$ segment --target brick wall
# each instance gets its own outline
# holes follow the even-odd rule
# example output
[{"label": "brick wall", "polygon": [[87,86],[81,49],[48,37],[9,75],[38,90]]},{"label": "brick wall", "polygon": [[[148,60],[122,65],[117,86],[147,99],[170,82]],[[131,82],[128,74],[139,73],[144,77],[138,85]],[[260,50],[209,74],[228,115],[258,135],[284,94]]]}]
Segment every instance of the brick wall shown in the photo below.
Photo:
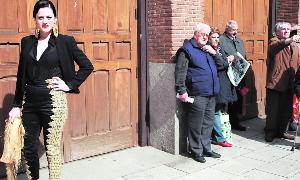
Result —
[{"label": "brick wall", "polygon": [[148,0],[148,45],[149,61],[159,63],[170,63],[172,57],[176,52],[186,38],[191,38],[193,34],[193,28],[197,22],[203,22],[204,12],[204,0]]},{"label": "brick wall", "polygon": [[300,0],[277,0],[276,11],[276,22],[280,22],[284,21],[292,23],[300,23],[299,12],[300,12],[299,9]]}]

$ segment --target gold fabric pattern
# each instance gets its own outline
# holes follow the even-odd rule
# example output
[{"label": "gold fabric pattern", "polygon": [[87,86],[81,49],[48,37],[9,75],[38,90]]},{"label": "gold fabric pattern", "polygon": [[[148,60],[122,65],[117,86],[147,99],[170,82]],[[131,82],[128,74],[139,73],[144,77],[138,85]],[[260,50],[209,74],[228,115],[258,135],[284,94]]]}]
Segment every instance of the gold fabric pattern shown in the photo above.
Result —
[{"label": "gold fabric pattern", "polygon": [[2,156],[0,160],[0,161],[5,163],[6,165],[7,178],[8,180],[12,180],[16,179],[18,169],[20,165],[21,159],[21,153],[22,155],[21,149],[23,148],[24,144],[23,138],[24,134],[24,129],[22,125],[22,118],[18,117],[14,119],[12,123],[9,123],[7,119],[4,134],[4,147]]},{"label": "gold fabric pattern", "polygon": [[52,180],[60,180],[61,172],[61,156],[60,152],[61,148],[60,149],[63,127],[65,122],[67,118],[67,101],[65,92],[61,91],[57,91],[51,90],[50,94],[52,95],[52,102],[53,108],[52,110],[53,114],[51,117],[52,121],[50,122],[50,126],[48,130],[49,134],[47,136],[47,150],[47,154],[49,173],[49,179]]}]

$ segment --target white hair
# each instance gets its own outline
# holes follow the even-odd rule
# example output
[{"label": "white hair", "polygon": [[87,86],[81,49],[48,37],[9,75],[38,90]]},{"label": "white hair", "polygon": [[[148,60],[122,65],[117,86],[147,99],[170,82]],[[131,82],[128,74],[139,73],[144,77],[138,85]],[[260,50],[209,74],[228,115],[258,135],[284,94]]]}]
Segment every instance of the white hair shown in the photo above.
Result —
[{"label": "white hair", "polygon": [[274,29],[273,36],[277,36],[276,35],[278,31],[283,29],[287,27],[289,27],[291,30],[291,24],[287,22],[279,22],[275,24]]},{"label": "white hair", "polygon": [[226,24],[226,30],[230,28],[233,28],[233,26],[238,26],[238,25],[237,21],[233,20],[229,20]]},{"label": "white hair", "polygon": [[199,23],[195,26],[194,30],[194,34],[203,30],[207,32],[207,34],[209,34],[211,30],[210,26],[204,23]]}]

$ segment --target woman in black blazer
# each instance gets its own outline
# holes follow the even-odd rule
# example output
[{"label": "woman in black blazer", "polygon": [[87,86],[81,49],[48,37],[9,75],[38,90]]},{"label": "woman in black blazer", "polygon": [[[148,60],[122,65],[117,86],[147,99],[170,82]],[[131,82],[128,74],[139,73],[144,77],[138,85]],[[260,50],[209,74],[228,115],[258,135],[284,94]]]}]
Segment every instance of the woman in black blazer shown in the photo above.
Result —
[{"label": "woman in black blazer", "polygon": [[[22,116],[22,120],[25,131],[24,142],[24,156],[26,161],[28,179],[39,179],[39,161],[37,145],[41,128],[43,128],[43,133],[44,137],[49,170],[49,180],[60,179],[61,161],[60,147],[63,127],[67,116],[67,105],[66,92],[73,93],[79,93],[78,87],[82,84],[93,70],[93,66],[90,61],[82,51],[77,47],[74,37],[58,34],[56,23],[56,10],[52,2],[47,0],[38,0],[34,7],[33,14],[36,24],[36,34],[25,37],[21,40],[21,50],[17,78],[15,96],[12,109],[9,114],[9,121],[13,121],[17,117]],[[75,67],[74,60],[79,67],[79,71],[75,72]]]}]

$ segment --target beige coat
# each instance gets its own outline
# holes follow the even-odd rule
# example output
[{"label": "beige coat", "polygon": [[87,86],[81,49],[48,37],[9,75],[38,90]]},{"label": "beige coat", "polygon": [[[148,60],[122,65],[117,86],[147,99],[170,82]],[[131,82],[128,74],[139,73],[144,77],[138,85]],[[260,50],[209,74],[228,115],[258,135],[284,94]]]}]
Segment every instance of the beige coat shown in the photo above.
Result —
[{"label": "beige coat", "polygon": [[281,40],[276,37],[275,37],[270,40],[270,42],[268,48],[267,71],[267,79],[266,86],[267,88],[283,92],[289,89],[293,89],[293,84],[295,73],[297,70],[300,64],[299,59],[299,49],[296,43],[294,41],[290,44],[285,44],[285,41],[283,39]]}]

